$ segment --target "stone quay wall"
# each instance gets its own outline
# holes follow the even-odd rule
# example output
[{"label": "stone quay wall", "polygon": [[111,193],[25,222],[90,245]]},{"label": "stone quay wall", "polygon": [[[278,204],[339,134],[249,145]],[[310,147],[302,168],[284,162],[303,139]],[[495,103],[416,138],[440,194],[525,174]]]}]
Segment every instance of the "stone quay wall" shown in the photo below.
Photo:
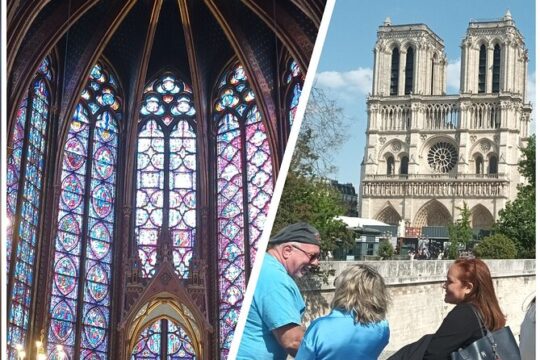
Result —
[{"label": "stone quay wall", "polygon": [[[327,261],[321,263],[321,269],[330,272],[326,279],[311,277],[302,279],[299,284],[306,301],[305,322],[307,326],[311,320],[326,314],[330,311],[330,305],[334,292],[334,279],[348,266],[359,263],[371,265],[383,276],[388,287],[392,301],[387,317],[390,325],[390,341],[383,354],[393,353],[405,345],[415,341],[426,334],[435,332],[454,305],[444,303],[444,292],[442,285],[446,278],[447,270],[454,261],[442,260],[406,260],[400,261],[388,260],[386,261]],[[500,305],[514,334],[519,341],[520,325],[524,317],[527,306],[535,294],[535,260],[528,259],[524,260],[485,260],[493,277],[496,294]]]}]

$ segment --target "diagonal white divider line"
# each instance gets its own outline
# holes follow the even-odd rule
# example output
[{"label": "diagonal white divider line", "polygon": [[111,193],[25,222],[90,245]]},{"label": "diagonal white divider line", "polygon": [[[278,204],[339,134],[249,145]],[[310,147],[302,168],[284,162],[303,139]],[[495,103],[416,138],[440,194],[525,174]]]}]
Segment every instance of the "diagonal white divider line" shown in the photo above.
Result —
[{"label": "diagonal white divider line", "polygon": [[242,306],[229,353],[228,360],[235,360],[241,340],[256,284],[274,221],[294,150],[312,87],[314,82],[315,76],[335,4],[335,0],[327,0],[326,6],[323,15],[316,40],[297,109],[289,137],[278,177],[275,186],[268,215],[266,219],[264,229],[258,245],[259,248],[254,263],[244,297]]}]

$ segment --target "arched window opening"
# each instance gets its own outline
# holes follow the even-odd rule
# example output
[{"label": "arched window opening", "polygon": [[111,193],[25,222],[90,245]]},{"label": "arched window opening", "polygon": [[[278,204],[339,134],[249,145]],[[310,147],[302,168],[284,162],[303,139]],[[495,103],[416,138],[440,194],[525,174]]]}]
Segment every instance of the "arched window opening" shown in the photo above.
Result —
[{"label": "arched window opening", "polygon": [[431,62],[431,90],[430,94],[433,95],[434,95],[435,91],[435,73],[436,69],[435,64],[435,57]]},{"label": "arched window opening", "polygon": [[482,175],[484,172],[484,166],[483,159],[481,155],[478,155],[475,159],[475,173],[478,175]]},{"label": "arched window opening", "polygon": [[171,73],[165,73],[150,83],[144,92],[138,127],[136,206],[135,234],[139,258],[141,262],[143,278],[154,276],[159,247],[171,241],[174,267],[180,277],[187,278],[196,238],[197,207],[196,202],[197,180],[197,165],[195,111],[191,87]]},{"label": "arched window opening", "polygon": [[39,236],[40,219],[39,215],[42,208],[42,191],[45,180],[44,176],[47,135],[50,124],[50,110],[52,99],[51,82],[54,76],[50,58],[46,57],[39,66],[23,99],[19,104],[17,111],[14,130],[9,143],[11,152],[7,164],[7,230],[6,234],[7,268],[9,283],[8,292],[8,351],[10,358],[16,358],[16,345],[26,346],[33,295],[32,290],[34,281],[37,240]]},{"label": "arched window opening", "polygon": [[407,175],[408,173],[409,160],[408,156],[404,156],[401,158],[400,167],[400,175]]},{"label": "arched window opening", "polygon": [[217,223],[219,302],[219,318],[220,326],[219,333],[221,354],[226,357],[231,343],[235,325],[240,309],[247,280],[246,273],[250,271],[250,265],[256,254],[258,241],[263,229],[273,190],[272,167],[269,144],[264,124],[255,102],[255,96],[250,87],[246,73],[241,65],[235,65],[223,74],[219,83],[214,108],[214,120],[216,139],[217,172],[216,176],[217,208]]},{"label": "arched window opening", "polygon": [[498,159],[496,155],[493,155],[489,157],[489,174],[493,175],[498,173]]},{"label": "arched window opening", "polygon": [[131,352],[130,360],[165,359],[193,360],[197,359],[195,350],[192,341],[181,326],[168,319],[159,319],[142,330],[140,334],[137,342]]},{"label": "arched window opening", "polygon": [[493,57],[493,65],[492,92],[497,94],[500,90],[500,68],[501,52],[500,45],[496,44],[494,48]]},{"label": "arched window opening", "polygon": [[413,92],[413,75],[414,69],[413,71],[414,63],[414,50],[411,46],[407,50],[406,57],[405,78],[405,94],[412,94]]},{"label": "arched window opening", "polygon": [[50,326],[48,330],[47,341],[48,353],[51,358],[59,357],[56,346],[63,345],[67,358],[108,358],[109,348],[112,263],[113,256],[112,252],[115,222],[116,166],[119,138],[119,124],[121,103],[116,77],[102,65],[97,63],[92,69],[70,123],[67,137],[64,147],[61,178],[61,188],[57,221],[58,225],[54,248],[54,274],[49,307]]},{"label": "arched window opening", "polygon": [[299,65],[292,59],[290,59],[287,68],[286,79],[287,93],[286,97],[287,105],[287,114],[289,127],[292,126],[296,113],[298,106],[304,80],[304,76],[301,71]]},{"label": "arched window opening", "polygon": [[478,93],[485,93],[486,91],[486,49],[485,45],[481,45],[479,55],[479,65],[478,86]]},{"label": "arched window opening", "polygon": [[399,72],[399,59],[400,57],[399,50],[396,46],[392,51],[391,66],[390,91],[390,95],[396,95],[398,94]]},{"label": "arched window opening", "polygon": [[395,163],[394,158],[393,156],[389,156],[386,160],[386,169],[387,175],[394,175],[394,169]]}]

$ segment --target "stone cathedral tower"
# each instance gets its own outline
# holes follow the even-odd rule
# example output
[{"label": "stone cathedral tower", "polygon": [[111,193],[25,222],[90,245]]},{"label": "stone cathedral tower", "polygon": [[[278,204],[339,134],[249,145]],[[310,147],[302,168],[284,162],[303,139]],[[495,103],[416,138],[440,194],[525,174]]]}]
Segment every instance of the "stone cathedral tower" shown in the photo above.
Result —
[{"label": "stone cathedral tower", "polygon": [[412,227],[445,226],[457,218],[457,208],[466,202],[473,214],[473,228],[490,228],[507,201],[514,199],[517,193],[516,187],[521,181],[517,165],[520,158],[520,147],[525,146],[532,108],[526,100],[527,53],[524,40],[508,11],[503,18],[491,21],[471,21],[461,45],[461,81],[460,94],[446,95],[446,59],[443,41],[425,24],[392,25],[389,18],[379,28],[374,53],[373,90],[367,101],[368,122],[366,147],[361,169],[361,190],[360,213],[362,217],[373,218],[390,224],[407,223]]}]

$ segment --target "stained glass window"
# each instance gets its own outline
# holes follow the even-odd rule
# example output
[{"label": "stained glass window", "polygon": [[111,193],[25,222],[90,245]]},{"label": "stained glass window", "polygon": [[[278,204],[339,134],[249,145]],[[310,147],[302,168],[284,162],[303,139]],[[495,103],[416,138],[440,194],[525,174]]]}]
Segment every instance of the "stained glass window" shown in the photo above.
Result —
[{"label": "stained glass window", "polygon": [[49,311],[50,321],[47,340],[48,352],[52,358],[57,358],[56,345],[61,344],[68,358],[106,359],[109,349],[113,233],[115,220],[115,189],[121,100],[117,83],[113,74],[100,63],[92,68],[85,88],[71,120],[63,154],[57,233],[55,238],[54,273]]},{"label": "stained glass window", "polygon": [[166,319],[161,319],[152,323],[142,331],[134,348],[131,353],[131,360],[148,360],[152,359],[181,360],[196,360],[196,354],[191,340],[181,326],[176,325],[173,321]]},{"label": "stained glass window", "polygon": [[162,229],[167,229],[172,240],[173,262],[177,272],[183,278],[187,278],[196,234],[196,195],[197,185],[195,111],[192,91],[189,85],[180,80],[172,74],[166,73],[151,83],[145,90],[140,114],[137,157],[137,183],[135,231],[143,276],[150,277],[154,274],[157,258],[159,235]]},{"label": "stained glass window", "polygon": [[292,126],[299,102],[300,97],[304,80],[304,76],[298,64],[292,59],[288,63],[286,75],[287,95],[287,108],[288,122],[290,126]]},{"label": "stained glass window", "polygon": [[269,145],[264,124],[255,102],[255,96],[249,85],[247,76],[242,66],[237,65],[222,75],[217,92],[217,98],[214,105],[214,121],[216,128],[217,184],[218,260],[219,316],[220,324],[219,335],[222,358],[227,357],[246,286],[246,273],[256,254],[258,241],[262,232],[273,190],[272,167]]},{"label": "stained glass window", "polygon": [[14,130],[10,142],[11,152],[8,159],[7,168],[7,269],[10,281],[10,288],[8,316],[8,345],[9,359],[16,359],[15,345],[24,345],[27,340],[26,336],[29,326],[37,242],[39,230],[39,215],[42,204],[42,198],[41,194],[44,182],[44,175],[45,157],[51,100],[51,81],[53,77],[53,72],[51,68],[51,61],[48,57],[43,60],[35,74],[27,93],[18,106]]}]

